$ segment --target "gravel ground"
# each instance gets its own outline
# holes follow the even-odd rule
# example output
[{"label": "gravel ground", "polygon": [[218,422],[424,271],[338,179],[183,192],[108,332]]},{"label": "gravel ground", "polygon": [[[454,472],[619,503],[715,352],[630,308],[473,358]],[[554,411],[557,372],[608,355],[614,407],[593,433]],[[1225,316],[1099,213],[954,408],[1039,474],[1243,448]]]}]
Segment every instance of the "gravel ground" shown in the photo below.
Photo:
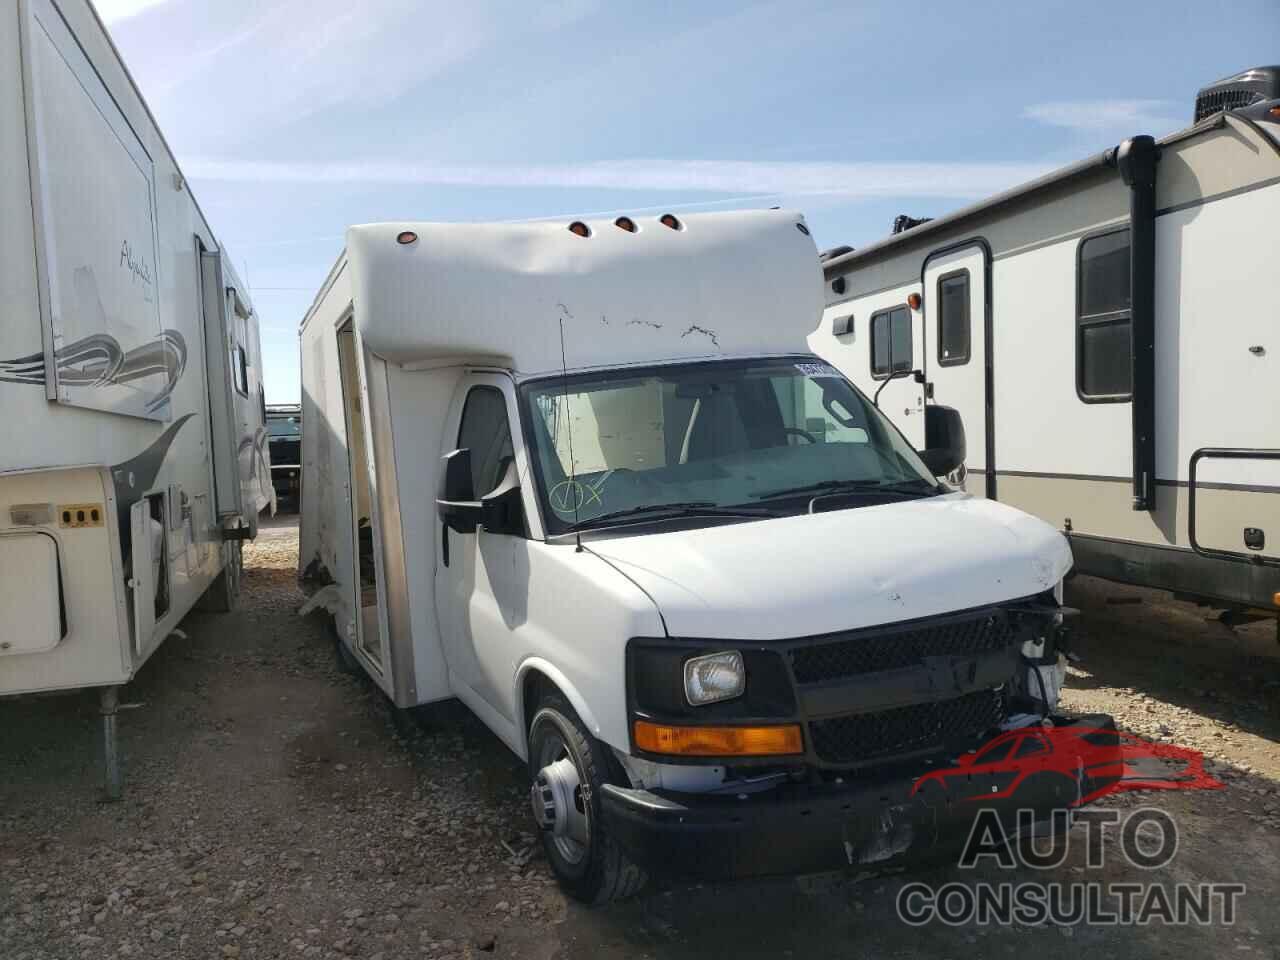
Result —
[{"label": "gravel ground", "polygon": [[[605,910],[587,910],[562,898],[530,833],[522,767],[489,732],[461,708],[434,708],[421,728],[394,716],[367,682],[338,672],[322,621],[297,619],[296,530],[287,519],[270,526],[246,551],[245,604],[233,615],[193,614],[125,691],[121,728],[126,767],[126,802],[99,805],[96,698],[92,693],[0,702],[0,953],[3,960],[74,957],[322,958],[820,956],[954,956],[974,950],[997,956],[1164,956],[1179,955],[1280,957],[1280,920],[1270,903],[1280,891],[1280,671],[1272,623],[1227,631],[1196,608],[1144,591],[1078,578],[1067,599],[1083,610],[1065,705],[1072,710],[1110,712],[1129,730],[1203,750],[1228,788],[1220,791],[1112,798],[1114,804],[1156,803],[1178,819],[1179,855],[1155,880],[1242,881],[1248,886],[1236,924],[1186,929],[1162,927],[909,927],[894,918],[894,895],[906,879],[955,880],[955,871],[873,877],[834,875],[660,890]],[[1075,832],[1069,858],[1049,878],[1080,882],[1086,872]],[[1102,879],[1153,880],[1111,857]],[[1013,878],[1046,880],[1021,868]]]}]

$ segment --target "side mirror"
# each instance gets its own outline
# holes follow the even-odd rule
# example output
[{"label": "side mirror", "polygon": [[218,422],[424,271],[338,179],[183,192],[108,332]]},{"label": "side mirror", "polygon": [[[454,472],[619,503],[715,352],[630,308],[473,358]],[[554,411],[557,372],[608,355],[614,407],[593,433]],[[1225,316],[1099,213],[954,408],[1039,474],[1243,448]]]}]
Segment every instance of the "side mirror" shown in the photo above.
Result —
[{"label": "side mirror", "polygon": [[442,457],[444,466],[443,495],[436,500],[439,516],[444,523],[459,533],[473,533],[481,518],[482,506],[475,498],[470,455],[470,450],[462,447]]},{"label": "side mirror", "polygon": [[913,378],[916,383],[925,384],[925,376],[922,370],[916,369],[900,369],[890,373],[888,377],[884,378],[873,397],[873,405],[878,408],[878,403],[880,394],[889,383],[895,380],[909,376]]},{"label": "side mirror", "polygon": [[492,491],[481,499],[482,525],[487,533],[526,536],[524,511],[518,474],[514,460],[508,463],[502,482]]},{"label": "side mirror", "polygon": [[950,407],[932,404],[926,407],[926,421],[925,425],[926,445],[920,456],[930,471],[936,476],[945,476],[963,464],[967,453],[964,426],[959,411]]}]

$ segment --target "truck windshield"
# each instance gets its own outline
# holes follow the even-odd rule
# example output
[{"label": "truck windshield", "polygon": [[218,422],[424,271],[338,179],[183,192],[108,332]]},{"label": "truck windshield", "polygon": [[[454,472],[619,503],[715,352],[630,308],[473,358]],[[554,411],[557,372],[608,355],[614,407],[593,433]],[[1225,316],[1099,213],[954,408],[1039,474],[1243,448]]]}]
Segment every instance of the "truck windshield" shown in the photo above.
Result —
[{"label": "truck windshield", "polygon": [[[527,381],[519,390],[548,535],[584,527],[672,516],[755,516],[804,511],[815,496],[910,497],[942,492],[906,439],[837,370],[811,356],[789,358],[716,361],[609,370]],[[728,507],[756,508],[733,514]]]}]

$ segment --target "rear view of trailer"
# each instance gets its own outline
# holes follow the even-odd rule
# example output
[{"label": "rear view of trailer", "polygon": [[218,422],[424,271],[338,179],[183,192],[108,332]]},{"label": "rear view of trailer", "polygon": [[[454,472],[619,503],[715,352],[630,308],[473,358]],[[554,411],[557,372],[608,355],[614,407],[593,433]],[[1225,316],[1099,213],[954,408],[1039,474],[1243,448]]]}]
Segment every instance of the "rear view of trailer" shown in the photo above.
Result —
[{"label": "rear view of trailer", "polygon": [[199,600],[224,610],[236,602],[241,541],[255,534],[258,512],[271,502],[257,323],[249,298],[205,221],[152,118],[87,0],[22,0],[0,15],[0,146],[6,177],[0,180],[1,287],[6,311],[0,326],[0,403],[7,429],[0,453],[0,696],[101,686],[108,731],[108,792],[120,790],[112,736],[117,693]]}]

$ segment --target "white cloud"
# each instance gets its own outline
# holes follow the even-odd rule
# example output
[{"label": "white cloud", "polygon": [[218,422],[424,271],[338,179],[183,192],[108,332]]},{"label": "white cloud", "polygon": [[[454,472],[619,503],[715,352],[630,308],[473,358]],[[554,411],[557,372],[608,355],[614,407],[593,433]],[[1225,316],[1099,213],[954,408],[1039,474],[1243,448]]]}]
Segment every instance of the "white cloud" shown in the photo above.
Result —
[{"label": "white cloud", "polygon": [[574,164],[520,165],[460,165],[371,160],[339,163],[305,163],[188,158],[182,165],[191,178],[241,182],[312,184],[398,184],[522,188],[583,188],[739,194],[824,195],[847,197],[982,197],[1044,174],[1049,169],[1043,164],[995,163],[856,163],[653,160],[629,160]]},{"label": "white cloud", "polygon": [[1135,134],[1145,132],[1163,132],[1177,125],[1176,105],[1168,101],[1152,99],[1063,101],[1049,102],[1029,106],[1023,110],[1023,117],[1047,125],[1064,128],[1080,133],[1095,133],[1123,129]]},{"label": "white cloud", "polygon": [[168,0],[93,0],[94,5],[103,21],[109,24],[124,20],[137,15],[150,8],[158,6]]}]

